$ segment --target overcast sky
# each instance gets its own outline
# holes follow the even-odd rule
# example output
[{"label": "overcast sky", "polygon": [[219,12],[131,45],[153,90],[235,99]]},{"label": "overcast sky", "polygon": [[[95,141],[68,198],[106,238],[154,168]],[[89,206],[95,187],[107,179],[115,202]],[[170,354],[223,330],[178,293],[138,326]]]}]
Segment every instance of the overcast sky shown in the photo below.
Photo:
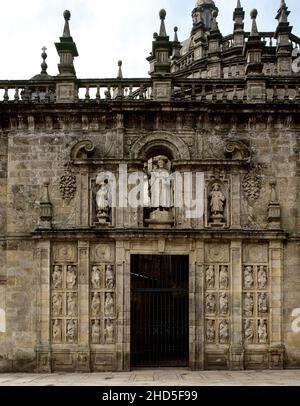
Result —
[{"label": "overcast sky", "polygon": [[[0,39],[0,50],[1,54],[0,79],[27,79],[40,72],[41,55],[41,48],[44,44],[48,49],[48,73],[54,75],[58,73],[57,67],[58,59],[54,44],[62,34],[64,22],[62,14],[65,9],[69,9],[72,14],[70,23],[71,33],[79,51],[79,58],[76,58],[75,65],[78,77],[84,78],[117,77],[117,62],[120,58],[123,62],[123,72],[125,77],[146,77],[148,72],[148,63],[145,59],[151,50],[153,33],[159,29],[159,20],[158,13],[161,8],[165,8],[167,12],[166,24],[168,33],[173,40],[173,26],[179,26],[179,39],[183,40],[189,36],[192,24],[191,13],[197,0],[33,0],[0,0],[1,8]],[[257,21],[259,30],[264,31],[274,31],[277,23],[275,16],[280,4],[280,0],[241,0],[246,13],[245,24],[245,29],[250,30],[250,21],[249,13],[252,8],[257,8],[259,13]],[[232,14],[238,0],[214,0],[220,10],[219,19],[219,26],[224,36],[233,32]],[[300,0],[285,0],[291,12],[289,19],[294,27],[293,33],[300,36]]]}]

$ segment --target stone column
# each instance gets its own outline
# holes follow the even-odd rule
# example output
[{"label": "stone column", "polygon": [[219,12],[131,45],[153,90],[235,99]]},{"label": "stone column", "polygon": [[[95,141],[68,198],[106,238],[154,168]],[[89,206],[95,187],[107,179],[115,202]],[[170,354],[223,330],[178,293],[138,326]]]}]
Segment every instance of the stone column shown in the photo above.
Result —
[{"label": "stone column", "polygon": [[50,241],[39,242],[36,249],[36,270],[39,274],[39,279],[40,283],[37,297],[39,309],[37,331],[38,329],[38,344],[36,348],[37,354],[37,372],[50,373],[51,371],[51,338],[50,336],[52,327],[50,324],[50,306],[51,300],[50,296],[51,266],[51,248]]},{"label": "stone column", "polygon": [[190,296],[194,291],[194,297],[192,297],[194,305],[192,309],[195,315],[194,327],[192,323],[193,317],[190,321],[190,332],[193,327],[194,336],[190,338],[196,340],[193,346],[194,350],[194,359],[190,366],[193,370],[204,370],[205,335],[205,323],[204,294],[205,252],[205,246],[204,241],[196,241],[196,252],[195,259],[196,261],[191,270],[190,291]]},{"label": "stone column", "polygon": [[77,208],[76,213],[76,225],[82,227],[88,227],[90,219],[89,218],[90,209],[89,206],[89,195],[90,197],[89,188],[89,176],[88,171],[89,170],[85,169],[80,171],[79,178],[79,191],[77,200],[76,205]]},{"label": "stone column", "polygon": [[130,371],[130,254],[126,254],[126,249],[125,245],[127,244],[129,249],[129,243],[125,243],[122,241],[116,241],[116,266],[117,284],[116,288],[117,306],[117,338],[116,342],[117,364],[117,371]]},{"label": "stone column", "polygon": [[230,359],[230,370],[239,370],[244,369],[243,364],[243,338],[242,309],[243,305],[242,296],[242,241],[232,241],[230,251],[231,273],[231,302],[232,304],[231,309],[232,313],[231,322],[231,336]]},{"label": "stone column", "polygon": [[86,372],[90,370],[90,360],[89,337],[89,264],[89,242],[79,241],[78,244],[78,315],[78,347],[77,370],[79,371]]},{"label": "stone column", "polygon": [[241,190],[240,173],[234,173],[231,177],[232,181],[231,194],[231,227],[237,229],[241,229]]},{"label": "stone column", "polygon": [[271,290],[270,305],[270,323],[269,332],[270,338],[269,363],[270,369],[282,369],[284,362],[284,350],[282,330],[282,322],[283,300],[282,288],[283,270],[283,246],[281,241],[271,241],[269,247],[269,252],[270,284]]}]

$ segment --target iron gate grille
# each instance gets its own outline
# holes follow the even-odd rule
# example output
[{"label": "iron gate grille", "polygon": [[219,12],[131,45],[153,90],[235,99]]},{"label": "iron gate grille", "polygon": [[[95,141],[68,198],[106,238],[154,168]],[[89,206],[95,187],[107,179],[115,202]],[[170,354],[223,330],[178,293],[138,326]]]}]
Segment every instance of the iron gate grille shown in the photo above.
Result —
[{"label": "iron gate grille", "polygon": [[133,255],[131,261],[131,367],[176,367],[187,366],[189,351],[189,312],[188,305],[189,257],[185,256]]}]

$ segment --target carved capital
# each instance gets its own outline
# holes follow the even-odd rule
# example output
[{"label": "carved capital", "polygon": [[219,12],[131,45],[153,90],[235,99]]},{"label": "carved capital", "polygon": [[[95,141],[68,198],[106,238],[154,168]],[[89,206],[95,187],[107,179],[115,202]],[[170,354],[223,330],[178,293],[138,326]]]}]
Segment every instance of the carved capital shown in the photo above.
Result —
[{"label": "carved capital", "polygon": [[231,158],[233,160],[239,160],[247,162],[250,162],[252,154],[250,149],[246,144],[241,141],[237,140],[231,140],[226,143],[225,148],[225,154]]}]

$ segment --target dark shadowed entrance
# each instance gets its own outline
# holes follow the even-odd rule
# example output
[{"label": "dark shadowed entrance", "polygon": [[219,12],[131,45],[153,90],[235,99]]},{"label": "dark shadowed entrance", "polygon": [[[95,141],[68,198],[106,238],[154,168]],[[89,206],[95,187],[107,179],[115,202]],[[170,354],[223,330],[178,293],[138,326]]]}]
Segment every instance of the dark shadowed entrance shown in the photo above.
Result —
[{"label": "dark shadowed entrance", "polygon": [[131,260],[131,367],[180,367],[188,365],[189,351],[189,295],[189,256],[132,255]]}]

